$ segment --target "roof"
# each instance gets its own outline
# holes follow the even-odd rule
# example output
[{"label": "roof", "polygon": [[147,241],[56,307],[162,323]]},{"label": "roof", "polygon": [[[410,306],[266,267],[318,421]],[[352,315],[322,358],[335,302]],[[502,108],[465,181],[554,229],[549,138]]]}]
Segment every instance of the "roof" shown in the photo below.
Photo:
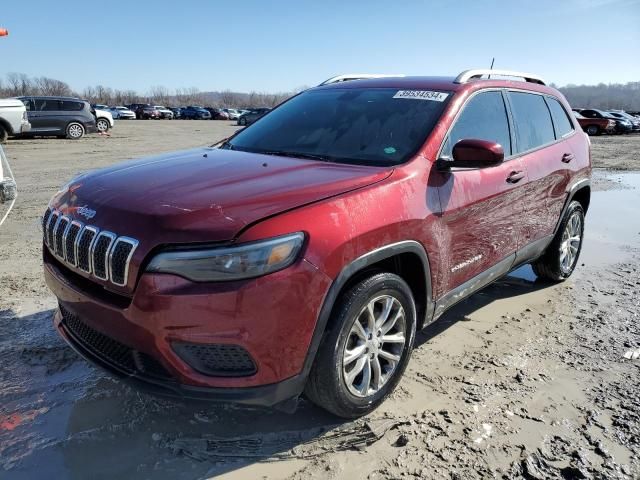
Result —
[{"label": "roof", "polygon": [[313,89],[326,89],[375,88],[386,88],[413,89],[417,90],[428,89],[453,92],[473,90],[483,87],[510,88],[516,88],[545,93],[552,93],[556,95],[555,90],[549,87],[535,83],[518,80],[513,80],[501,78],[481,79],[470,80],[465,83],[455,83],[456,77],[450,76],[403,76],[399,77],[369,78],[328,84],[316,87]]}]

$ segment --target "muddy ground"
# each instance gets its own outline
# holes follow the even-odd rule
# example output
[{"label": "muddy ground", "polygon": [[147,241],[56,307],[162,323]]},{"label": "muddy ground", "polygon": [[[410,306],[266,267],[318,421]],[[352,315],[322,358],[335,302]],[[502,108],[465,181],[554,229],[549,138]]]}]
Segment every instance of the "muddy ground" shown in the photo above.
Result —
[{"label": "muddy ground", "polygon": [[226,121],[119,122],[110,139],[92,136],[77,142],[53,139],[11,141],[5,148],[20,187],[20,197],[7,223],[0,228],[0,478],[110,479],[115,478],[197,479],[220,475],[232,479],[329,478],[372,479],[403,478],[640,478],[640,359],[630,359],[640,346],[640,173],[629,172],[640,167],[640,135],[593,138],[594,165],[628,172],[597,171],[580,266],[570,280],[557,286],[536,281],[530,267],[524,267],[462,303],[420,334],[404,379],[390,400],[370,416],[354,422],[343,422],[302,401],[296,413],[170,401],[143,394],[115,380],[77,357],[57,336],[50,323],[56,302],[42,282],[38,218],[54,191],[74,174],[126,158],[211,143],[235,131]]}]

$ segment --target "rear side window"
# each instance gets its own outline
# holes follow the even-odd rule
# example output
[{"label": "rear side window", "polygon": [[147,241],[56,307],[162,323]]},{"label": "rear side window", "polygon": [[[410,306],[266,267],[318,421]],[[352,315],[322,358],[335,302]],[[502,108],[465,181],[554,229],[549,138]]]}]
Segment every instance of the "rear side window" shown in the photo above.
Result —
[{"label": "rear side window", "polygon": [[467,103],[450,132],[444,145],[441,156],[451,158],[453,146],[462,139],[479,139],[498,143],[503,147],[505,156],[509,156],[512,152],[509,125],[505,104],[501,91],[490,91],[476,95]]},{"label": "rear side window", "polygon": [[559,101],[551,97],[546,97],[550,109],[557,139],[563,137],[573,131],[573,126],[566,111],[560,103]]},{"label": "rear side window", "polygon": [[555,140],[554,130],[549,110],[543,96],[535,94],[516,92],[509,92],[512,107],[514,116],[518,152],[527,151],[552,142]]},{"label": "rear side window", "polygon": [[83,109],[84,105],[82,102],[74,101],[66,101],[66,100],[61,102],[62,104],[62,110],[67,111],[79,111]]},{"label": "rear side window", "polygon": [[34,104],[35,102],[35,110],[38,111],[48,112],[55,111],[60,111],[60,100],[50,99],[40,99],[36,98]]}]

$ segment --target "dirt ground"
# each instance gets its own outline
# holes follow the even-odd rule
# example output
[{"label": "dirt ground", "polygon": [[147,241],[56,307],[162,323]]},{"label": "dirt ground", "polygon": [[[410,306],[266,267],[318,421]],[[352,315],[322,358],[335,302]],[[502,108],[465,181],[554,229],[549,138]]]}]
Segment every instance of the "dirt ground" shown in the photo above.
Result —
[{"label": "dirt ground", "polygon": [[39,218],[53,192],[75,174],[124,159],[207,144],[231,134],[237,128],[225,122],[201,121],[119,121],[110,139],[92,136],[76,142],[56,139],[13,140],[5,148],[21,191],[15,209],[0,230],[0,479],[108,479],[119,478],[198,479],[216,476],[232,479],[528,478],[640,478],[640,359],[632,359],[640,344],[640,172],[640,135],[592,138],[594,166],[610,168],[596,172],[581,263],[570,280],[557,286],[537,281],[528,265],[467,300],[418,335],[417,345],[405,376],[391,398],[369,417],[344,423],[302,400],[296,413],[158,399],[128,387],[77,357],[58,337],[51,324],[55,300],[45,286],[41,274]]}]

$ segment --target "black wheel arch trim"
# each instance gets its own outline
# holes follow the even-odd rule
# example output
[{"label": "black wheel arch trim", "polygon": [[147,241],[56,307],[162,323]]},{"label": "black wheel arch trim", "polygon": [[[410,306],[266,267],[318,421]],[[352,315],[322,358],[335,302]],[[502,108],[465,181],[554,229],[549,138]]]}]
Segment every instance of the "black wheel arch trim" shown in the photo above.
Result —
[{"label": "black wheel arch trim", "polygon": [[[322,305],[304,363],[302,371],[300,375],[306,379],[314,362],[335,304],[341,291],[350,279],[359,272],[374,264],[401,254],[411,253],[417,255],[420,260],[425,273],[425,317],[423,325],[429,324],[433,316],[434,308],[431,286],[431,271],[428,256],[424,247],[418,241],[408,240],[383,246],[369,252],[357,258],[344,267],[332,283]],[[422,324],[417,319],[419,327]]]},{"label": "black wheel arch trim", "polygon": [[560,215],[556,223],[554,230],[554,234],[557,233],[559,227],[562,221],[571,202],[574,198],[577,193],[586,187],[590,187],[591,183],[589,178],[584,178],[579,180],[568,186],[566,190],[567,196]]}]

